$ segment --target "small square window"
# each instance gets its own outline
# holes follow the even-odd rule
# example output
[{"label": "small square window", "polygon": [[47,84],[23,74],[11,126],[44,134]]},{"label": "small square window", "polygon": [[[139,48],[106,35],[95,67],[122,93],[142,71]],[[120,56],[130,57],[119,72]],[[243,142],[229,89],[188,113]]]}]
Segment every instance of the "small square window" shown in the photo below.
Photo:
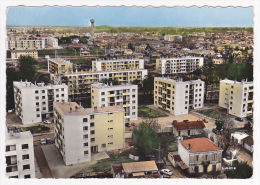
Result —
[{"label": "small square window", "polygon": [[88,122],[88,118],[83,118],[83,122]]},{"label": "small square window", "polygon": [[24,160],[28,160],[29,158],[29,154],[24,154],[26,155],[22,155],[22,159]]},{"label": "small square window", "polygon": [[88,142],[86,142],[85,144],[84,142],[84,147],[88,147]]},{"label": "small square window", "polygon": [[95,142],[95,138],[91,138],[91,142]]},{"label": "small square window", "polygon": [[89,133],[94,134],[95,134],[95,131],[93,130]]},{"label": "small square window", "polygon": [[23,170],[27,170],[30,169],[30,165],[28,163],[27,165],[23,165]]},{"label": "small square window", "polygon": [[90,153],[88,151],[84,151],[84,155],[88,155]]}]

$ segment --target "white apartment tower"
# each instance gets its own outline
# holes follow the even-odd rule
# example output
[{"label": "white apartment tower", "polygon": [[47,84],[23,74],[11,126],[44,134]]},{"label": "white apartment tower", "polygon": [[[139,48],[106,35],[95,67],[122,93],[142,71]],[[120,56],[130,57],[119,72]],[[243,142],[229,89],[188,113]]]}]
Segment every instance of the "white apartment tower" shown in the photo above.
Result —
[{"label": "white apartment tower", "polygon": [[185,57],[166,58],[164,58],[156,59],[156,69],[157,73],[162,74],[174,74],[187,73],[195,71],[197,69],[201,68],[203,65],[203,57],[197,57],[187,56]]},{"label": "white apartment tower", "polygon": [[155,77],[154,90],[154,106],[158,108],[161,108],[175,115],[189,114],[188,113],[189,108],[190,109],[194,109],[203,108],[204,106],[204,86],[205,82],[200,80],[183,81],[182,79],[173,80],[173,79],[159,77]]},{"label": "white apartment tower", "polygon": [[35,167],[34,152],[33,137],[30,131],[22,132],[21,133],[18,129],[12,128],[13,129],[10,128],[6,130],[5,147],[6,148],[5,152],[6,166],[6,173],[5,173],[7,178],[17,178],[21,179],[26,178],[35,178]]},{"label": "white apartment tower", "polygon": [[102,108],[91,108],[85,109],[80,106],[74,102],[67,102],[63,103],[59,102],[54,102],[54,122],[55,144],[61,155],[64,161],[65,165],[68,165],[91,161],[91,156],[93,153],[109,151],[110,150],[120,149],[125,147],[125,138],[124,134],[125,130],[124,113],[124,109],[119,106],[108,107]]},{"label": "white apartment tower", "polygon": [[125,112],[125,121],[136,120],[138,119],[138,85],[128,84],[116,85],[112,85],[112,84],[108,85],[103,83],[100,83],[96,84],[92,84],[91,87],[91,106],[94,107],[102,107],[113,106],[118,105],[124,108]]},{"label": "white apartment tower", "polygon": [[68,102],[68,86],[64,84],[58,85],[51,85],[53,84],[45,85],[44,83],[40,83],[34,84],[30,82],[25,82],[13,81],[14,91],[15,114],[21,119],[23,124],[29,124],[42,122],[42,120],[53,116],[53,101],[62,102]]},{"label": "white apartment tower", "polygon": [[245,117],[253,113],[253,92],[253,82],[248,82],[243,80],[240,82],[239,82],[226,79],[220,81],[219,102],[219,106],[227,109],[227,112],[232,115],[239,117]]}]

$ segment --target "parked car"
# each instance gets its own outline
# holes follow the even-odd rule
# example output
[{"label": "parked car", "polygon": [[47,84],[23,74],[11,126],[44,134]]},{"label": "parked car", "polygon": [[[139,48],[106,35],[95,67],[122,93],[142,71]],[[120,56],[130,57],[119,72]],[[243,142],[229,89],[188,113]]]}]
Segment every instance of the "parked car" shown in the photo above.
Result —
[{"label": "parked car", "polygon": [[212,131],[214,133],[217,135],[220,135],[221,134],[220,131],[215,128],[213,128]]},{"label": "parked car", "polygon": [[47,138],[46,141],[47,144],[52,144],[52,142],[51,138]]},{"label": "parked car", "polygon": [[242,118],[237,117],[234,119],[240,122],[244,121],[243,120]]},{"label": "parked car", "polygon": [[51,124],[51,121],[50,120],[46,120],[45,119],[44,124]]},{"label": "parked car", "polygon": [[42,138],[41,140],[40,138],[41,145],[46,145],[46,139]]},{"label": "parked car", "polygon": [[168,175],[173,175],[173,172],[171,170],[167,169],[163,169],[162,168],[161,173]]},{"label": "parked car", "polygon": [[188,122],[190,120],[183,120],[183,122]]}]

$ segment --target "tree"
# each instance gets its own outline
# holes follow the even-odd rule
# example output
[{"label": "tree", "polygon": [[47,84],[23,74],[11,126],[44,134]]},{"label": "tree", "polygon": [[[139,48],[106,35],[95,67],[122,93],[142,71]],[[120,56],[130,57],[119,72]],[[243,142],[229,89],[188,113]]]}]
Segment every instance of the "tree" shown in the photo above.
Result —
[{"label": "tree", "polygon": [[145,160],[147,159],[147,155],[153,155],[156,153],[157,143],[156,145],[157,140],[155,131],[146,123],[144,122],[141,123],[140,126],[138,130],[136,129],[135,128],[134,133],[136,137],[136,146],[139,156],[141,160]]},{"label": "tree", "polygon": [[224,124],[224,121],[222,120],[217,120],[215,121],[216,127],[216,128],[218,131],[222,131],[221,130]]},{"label": "tree", "polygon": [[149,74],[150,75],[147,75],[143,81],[143,85],[142,90],[144,93],[151,93],[153,91],[154,87],[154,78],[153,76]]},{"label": "tree", "polygon": [[25,56],[21,56],[19,60],[20,67],[19,68],[20,74],[20,78],[23,80],[34,81],[36,76],[36,71],[33,66],[34,65],[37,63],[33,58],[28,56],[29,57]]},{"label": "tree", "polygon": [[253,173],[253,168],[246,163],[242,162],[243,163],[237,163],[239,162],[235,161],[234,160],[233,165],[235,168],[235,170],[225,170],[224,173],[226,174],[227,178],[236,179],[247,179],[252,177]]}]

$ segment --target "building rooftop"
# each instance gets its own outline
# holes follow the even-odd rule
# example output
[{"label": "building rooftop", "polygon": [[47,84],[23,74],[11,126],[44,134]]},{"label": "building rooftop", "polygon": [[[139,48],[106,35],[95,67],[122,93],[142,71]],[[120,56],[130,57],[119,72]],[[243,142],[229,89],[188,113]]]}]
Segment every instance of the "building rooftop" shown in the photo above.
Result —
[{"label": "building rooftop", "polygon": [[156,165],[155,161],[144,161],[142,162],[136,162],[122,163],[123,170],[127,173],[143,172],[148,171],[158,171],[158,169]]},{"label": "building rooftop", "polygon": [[235,138],[241,140],[247,137],[248,135],[249,137],[249,135],[243,132],[235,132],[231,134],[231,138],[233,136]]},{"label": "building rooftop", "polygon": [[108,85],[104,83],[99,83],[95,84],[92,84],[91,86],[96,89],[102,89],[107,88],[107,89],[111,88],[112,89],[119,87],[125,88],[130,87],[134,87],[138,88],[138,85],[133,84],[129,83],[118,85]]},{"label": "building rooftop", "polygon": [[189,143],[191,146],[190,152],[201,152],[212,151],[223,150],[215,144],[213,142],[206,138],[194,138],[196,139],[191,139],[185,140],[182,142],[181,143],[187,150],[188,148]]},{"label": "building rooftop", "polygon": [[175,83],[192,83],[201,82],[205,82],[200,79],[196,80],[185,81],[184,82],[182,78],[177,79],[173,79],[165,77],[156,77],[154,78],[155,80],[158,79],[163,80],[168,82]]},{"label": "building rooftop", "polygon": [[36,83],[34,84],[30,82],[24,81],[26,82],[19,81],[15,81],[14,80],[13,85],[19,88],[20,89],[41,89],[45,88],[46,89],[59,88],[67,86],[67,85],[63,83],[64,84],[59,85],[47,84],[47,85],[44,83]]},{"label": "building rooftop", "polygon": [[223,80],[221,80],[220,83],[222,83],[234,84],[241,85],[247,84],[251,85],[249,84],[253,85],[253,81],[249,81],[249,82],[246,80],[247,81],[243,80],[240,82],[232,80],[226,79]]},{"label": "building rooftop", "polygon": [[188,122],[177,122],[173,123],[174,127],[178,130],[193,129],[201,129],[205,128],[205,125],[203,121],[192,121]]},{"label": "building rooftop", "polygon": [[15,53],[26,52],[37,52],[37,50],[11,50],[11,53]]},{"label": "building rooftop", "polygon": [[102,58],[97,58],[97,59],[93,61],[98,62],[109,62],[124,61],[138,61],[143,60],[145,59],[133,58],[129,59],[125,58],[111,59],[105,60]]},{"label": "building rooftop", "polygon": [[63,58],[51,58],[49,59],[52,63],[53,62],[57,64],[70,64],[70,61]]},{"label": "building rooftop", "polygon": [[95,114],[109,112],[120,112],[125,110],[120,106],[111,106],[100,108],[89,108],[85,109],[79,105],[75,102],[54,102],[54,104],[56,104],[65,116],[66,115],[80,115]]},{"label": "building rooftop", "polygon": [[252,136],[248,136],[243,139],[242,140],[242,141],[250,146],[252,146],[254,144],[253,139],[253,137]]},{"label": "building rooftop", "polygon": [[13,140],[20,139],[31,138],[33,137],[30,131],[26,131],[22,132],[18,131],[6,131],[6,140]]}]

